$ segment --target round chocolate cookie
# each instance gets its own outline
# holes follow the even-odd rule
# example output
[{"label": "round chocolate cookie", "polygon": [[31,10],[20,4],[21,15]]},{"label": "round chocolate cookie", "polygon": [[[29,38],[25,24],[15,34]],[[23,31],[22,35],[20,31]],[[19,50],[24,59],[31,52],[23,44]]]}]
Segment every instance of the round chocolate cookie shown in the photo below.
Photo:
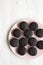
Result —
[{"label": "round chocolate cookie", "polygon": [[28,29],[24,31],[24,36],[28,38],[32,36],[33,33],[32,32],[30,29]]},{"label": "round chocolate cookie", "polygon": [[12,35],[18,38],[19,37],[21,36],[21,31],[19,29],[16,29],[12,30]]},{"label": "round chocolate cookie", "polygon": [[43,29],[37,29],[35,33],[37,35],[35,36],[42,37],[43,37]]},{"label": "round chocolate cookie", "polygon": [[28,42],[27,38],[22,37],[19,41],[19,45],[21,46],[25,46],[29,43]]},{"label": "round chocolate cookie", "polygon": [[24,31],[27,29],[28,29],[28,24],[24,21],[22,21],[19,25],[20,29]]},{"label": "round chocolate cookie", "polygon": [[31,22],[33,23],[30,23],[29,28],[33,31],[37,30],[38,26],[39,25],[35,22]]},{"label": "round chocolate cookie", "polygon": [[38,41],[37,43],[37,47],[40,49],[43,49],[43,41]]},{"label": "round chocolate cookie", "polygon": [[21,55],[25,55],[26,51],[26,48],[21,46],[17,49],[18,54]]},{"label": "round chocolate cookie", "polygon": [[31,37],[30,39],[29,37],[28,44],[32,46],[36,46],[37,42],[37,40],[33,37]]},{"label": "round chocolate cookie", "polygon": [[18,47],[19,45],[19,40],[15,38],[12,38],[9,43],[11,43],[9,44],[13,47]]},{"label": "round chocolate cookie", "polygon": [[35,47],[31,47],[28,49],[28,53],[32,56],[35,56],[37,53],[37,49]]}]

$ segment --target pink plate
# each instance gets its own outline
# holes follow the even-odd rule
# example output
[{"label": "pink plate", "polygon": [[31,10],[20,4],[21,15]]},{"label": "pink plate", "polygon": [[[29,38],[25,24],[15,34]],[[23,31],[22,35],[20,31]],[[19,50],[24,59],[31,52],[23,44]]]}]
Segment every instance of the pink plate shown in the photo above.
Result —
[{"label": "pink plate", "polygon": [[[16,51],[17,47],[13,47],[9,44],[9,40],[13,37],[11,33],[12,30],[16,28],[18,28],[18,24],[23,21],[25,21],[29,24],[28,25],[32,22],[34,22],[38,23],[38,27],[41,28],[43,28],[43,25],[41,24],[39,24],[41,23],[36,20],[34,20],[27,18],[29,19],[22,19],[18,21],[14,24],[12,25],[9,31],[8,36],[8,44],[11,50],[14,54],[16,56],[19,58],[26,59],[27,60],[28,59],[29,60],[34,59],[38,57],[42,54],[43,54],[43,50],[41,50],[36,47],[37,51],[37,52],[36,56],[32,56],[27,53],[23,56],[19,55]],[[41,38],[38,37],[34,34],[31,36],[34,37],[38,40],[43,40],[43,37]],[[31,47],[27,45],[28,46],[24,46],[28,49],[28,47]],[[23,36],[22,34],[21,38]],[[21,31],[22,33],[22,30]]]}]

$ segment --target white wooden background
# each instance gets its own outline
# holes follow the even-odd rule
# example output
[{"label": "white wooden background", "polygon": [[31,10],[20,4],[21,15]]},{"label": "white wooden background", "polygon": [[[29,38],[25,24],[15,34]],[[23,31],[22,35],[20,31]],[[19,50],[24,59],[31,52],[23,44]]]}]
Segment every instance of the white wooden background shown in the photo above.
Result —
[{"label": "white wooden background", "polygon": [[0,0],[0,65],[43,65],[43,55],[36,59],[31,61],[25,61],[20,59],[13,55],[13,54],[10,50],[8,46],[6,41],[7,33],[11,25],[18,20],[23,18],[27,18],[28,17],[29,18],[36,19],[42,23],[43,23],[43,0]]}]

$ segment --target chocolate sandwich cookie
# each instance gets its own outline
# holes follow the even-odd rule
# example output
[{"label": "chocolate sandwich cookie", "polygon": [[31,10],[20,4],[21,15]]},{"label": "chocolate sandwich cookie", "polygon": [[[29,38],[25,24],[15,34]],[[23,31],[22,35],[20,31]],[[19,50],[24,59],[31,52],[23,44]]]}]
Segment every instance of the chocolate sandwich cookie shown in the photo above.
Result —
[{"label": "chocolate sandwich cookie", "polygon": [[21,36],[21,31],[19,29],[16,29],[12,30],[12,35],[18,38],[19,37]]},{"label": "chocolate sandwich cookie", "polygon": [[19,45],[19,40],[15,38],[12,38],[12,40],[11,38],[9,42],[12,47],[18,47]]},{"label": "chocolate sandwich cookie", "polygon": [[43,41],[38,41],[36,46],[40,49],[43,49]]},{"label": "chocolate sandwich cookie", "polygon": [[30,38],[31,37],[33,33],[32,32],[30,29],[28,29],[24,31],[24,35],[25,37]]},{"label": "chocolate sandwich cookie", "polygon": [[37,29],[35,33],[37,37],[43,37],[43,29]]},{"label": "chocolate sandwich cookie", "polygon": [[26,48],[21,46],[17,49],[18,54],[21,55],[25,55],[26,51]]},{"label": "chocolate sandwich cookie", "polygon": [[29,43],[28,42],[27,38],[22,37],[19,41],[19,45],[21,46],[25,46]]},{"label": "chocolate sandwich cookie", "polygon": [[37,52],[37,49],[35,47],[31,47],[28,49],[28,53],[32,56],[36,56]]},{"label": "chocolate sandwich cookie", "polygon": [[28,24],[24,21],[23,21],[19,24],[19,28],[24,31],[27,29],[28,29]]},{"label": "chocolate sandwich cookie", "polygon": [[32,37],[30,39],[29,37],[28,44],[32,46],[36,46],[37,42],[36,38]]},{"label": "chocolate sandwich cookie", "polygon": [[30,23],[29,28],[33,31],[37,30],[38,26],[39,25],[35,22],[31,22],[33,23]]}]

